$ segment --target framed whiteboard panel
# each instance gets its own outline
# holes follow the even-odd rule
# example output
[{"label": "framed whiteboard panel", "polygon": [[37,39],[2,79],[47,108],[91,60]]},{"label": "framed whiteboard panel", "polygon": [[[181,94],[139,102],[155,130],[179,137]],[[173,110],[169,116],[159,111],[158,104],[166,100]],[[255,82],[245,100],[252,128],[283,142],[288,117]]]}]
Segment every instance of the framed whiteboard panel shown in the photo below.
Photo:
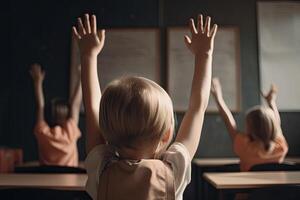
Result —
[{"label": "framed whiteboard panel", "polygon": [[286,2],[258,2],[257,7],[259,50],[260,79],[261,91],[267,91],[270,87],[271,83],[275,83],[278,88],[278,95],[277,102],[279,110],[284,111],[300,111],[300,89],[298,89],[300,82],[300,2]]},{"label": "framed whiteboard panel", "polygon": [[[223,88],[223,95],[225,100],[231,111],[236,112],[240,111],[240,53],[239,30],[235,27],[219,27],[215,40],[215,43],[213,59],[213,76],[219,77],[221,83]],[[194,57],[184,44],[184,35],[188,35],[189,31],[188,28],[179,27],[175,28],[169,28],[167,32],[167,49],[168,75],[167,79],[168,91],[173,101],[175,110],[181,112],[186,111],[189,101],[192,80],[194,68]],[[207,110],[211,112],[217,112],[217,107],[212,97],[211,96]]]},{"label": "framed whiteboard panel", "polygon": [[[126,28],[122,29],[112,29],[106,30],[106,36],[104,48],[98,56],[98,75],[100,83],[102,89],[104,89],[108,83],[117,78],[128,75],[133,75],[142,76],[152,80],[160,84],[160,34],[158,29],[146,28]],[[73,38],[71,50],[71,85],[70,90],[74,89],[74,83],[76,83],[76,68],[80,63],[79,50],[77,44]]]}]

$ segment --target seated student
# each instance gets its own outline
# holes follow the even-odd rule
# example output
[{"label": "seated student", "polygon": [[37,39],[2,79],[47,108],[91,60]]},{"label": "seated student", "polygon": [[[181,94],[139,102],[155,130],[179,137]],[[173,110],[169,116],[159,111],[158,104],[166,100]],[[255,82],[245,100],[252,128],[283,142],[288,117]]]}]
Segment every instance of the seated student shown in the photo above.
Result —
[{"label": "seated student", "polygon": [[191,38],[185,35],[185,41],[188,48],[195,56],[195,67],[189,107],[185,115],[174,143],[169,147],[173,134],[174,122],[172,101],[167,93],[157,83],[142,77],[124,77],[111,82],[104,91],[102,98],[97,73],[97,56],[104,46],[105,34],[103,30],[97,34],[96,18],[93,14],[90,21],[89,15],[85,15],[84,22],[78,18],[78,30],[73,26],[73,31],[78,41],[81,56],[83,96],[86,113],[87,143],[87,150],[86,167],[88,174],[87,191],[93,199],[149,199],[176,199],[182,199],[184,190],[191,178],[191,160],[197,149],[201,133],[204,116],[208,103],[211,81],[213,44],[217,28],[216,24],[211,30],[209,17],[206,18],[205,26],[203,26],[203,16],[199,16],[197,30],[192,19],[190,21]]},{"label": "seated student", "polygon": [[81,101],[82,97],[80,80],[71,100],[69,104],[60,100],[56,100],[52,102],[51,115],[52,127],[50,127],[44,118],[44,97],[42,85],[44,79],[45,73],[39,64],[32,64],[30,72],[34,84],[35,96],[37,104],[36,122],[34,132],[38,143],[40,163],[44,165],[78,166],[78,159],[77,140],[82,135],[77,125],[79,118],[79,114]]},{"label": "seated student", "polygon": [[283,162],[288,150],[288,145],[283,135],[281,128],[280,116],[277,107],[275,100],[276,100],[277,92],[273,84],[267,95],[263,95],[268,104],[269,107],[263,106],[255,106],[248,111],[246,117],[246,129],[244,135],[237,130],[236,123],[230,111],[224,101],[222,94],[222,89],[218,78],[213,78],[211,91],[216,101],[218,108],[233,141],[233,147],[236,154],[240,159],[240,167],[241,171],[247,171],[251,169],[251,167],[257,164],[270,163],[279,163]]}]

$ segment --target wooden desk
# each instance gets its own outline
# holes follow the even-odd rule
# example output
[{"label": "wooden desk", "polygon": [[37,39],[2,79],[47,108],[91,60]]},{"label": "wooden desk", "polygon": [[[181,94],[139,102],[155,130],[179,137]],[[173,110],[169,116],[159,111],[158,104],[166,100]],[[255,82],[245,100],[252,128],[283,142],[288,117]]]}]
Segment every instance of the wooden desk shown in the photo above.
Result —
[{"label": "wooden desk", "polygon": [[[193,166],[192,173],[192,181],[189,187],[190,187],[193,194],[196,198],[197,199],[204,199],[205,187],[205,181],[203,178],[203,173],[208,172],[224,172],[223,170],[227,171],[228,172],[239,171],[239,158],[235,157],[229,157],[227,158],[197,158],[193,159],[192,164],[193,162],[192,168]],[[287,157],[284,162],[295,163],[300,163],[300,157]],[[230,167],[222,167],[225,165],[233,165]]]},{"label": "wooden desk", "polygon": [[[225,165],[235,164],[239,164],[239,158],[235,157],[227,158],[197,158],[193,159],[192,163],[200,167],[213,167]],[[285,160],[285,162],[293,163],[297,163],[300,164],[300,157],[287,157]]]},{"label": "wooden desk", "polygon": [[248,189],[264,187],[268,186],[285,185],[295,185],[300,184],[300,171],[287,171],[283,172],[237,172],[231,173],[204,173],[204,178],[216,188],[219,189]]},{"label": "wooden desk", "polygon": [[[16,166],[17,167],[36,167],[40,166],[40,162],[36,160],[37,161],[30,161],[22,163]],[[84,161],[79,161],[78,167],[85,169],[83,168],[85,168],[84,165]]]},{"label": "wooden desk", "polygon": [[225,165],[230,164],[239,164],[239,158],[194,158],[192,162],[196,165],[200,167],[209,167]]},{"label": "wooden desk", "polygon": [[300,164],[300,157],[286,157],[285,160],[285,162],[289,162],[293,163]]},{"label": "wooden desk", "polygon": [[223,173],[204,173],[204,179],[214,187],[218,190],[219,199],[222,199],[224,194],[223,194],[226,190],[237,191],[248,191],[252,189],[272,186],[276,186],[285,185],[283,186],[292,185],[300,185],[300,171],[287,171],[283,172],[245,172]]},{"label": "wooden desk", "polygon": [[0,188],[15,188],[19,187],[24,188],[37,188],[54,189],[69,190],[84,191],[85,189],[85,184],[87,179],[87,175],[85,174],[0,174]]}]

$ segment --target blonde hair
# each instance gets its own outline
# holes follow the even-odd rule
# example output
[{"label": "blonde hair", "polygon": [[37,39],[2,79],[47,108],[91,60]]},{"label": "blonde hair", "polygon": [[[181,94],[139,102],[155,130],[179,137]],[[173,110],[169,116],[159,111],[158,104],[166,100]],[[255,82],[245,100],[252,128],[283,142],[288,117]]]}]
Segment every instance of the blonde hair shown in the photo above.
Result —
[{"label": "blonde hair", "polygon": [[105,90],[101,99],[100,105],[99,122],[101,131],[107,142],[120,148],[124,147],[129,148],[136,148],[144,144],[150,144],[161,139],[164,134],[174,125],[174,121],[172,101],[167,93],[156,83],[148,79],[140,77],[123,77],[110,83]]},{"label": "blonde hair", "polygon": [[281,129],[279,126],[279,124],[276,119],[274,113],[270,108],[263,106],[255,106],[248,111],[246,117],[246,123],[248,130],[247,130],[249,135],[252,140],[262,142],[266,151],[268,151],[269,150],[271,146],[271,142],[274,141],[278,133]]}]

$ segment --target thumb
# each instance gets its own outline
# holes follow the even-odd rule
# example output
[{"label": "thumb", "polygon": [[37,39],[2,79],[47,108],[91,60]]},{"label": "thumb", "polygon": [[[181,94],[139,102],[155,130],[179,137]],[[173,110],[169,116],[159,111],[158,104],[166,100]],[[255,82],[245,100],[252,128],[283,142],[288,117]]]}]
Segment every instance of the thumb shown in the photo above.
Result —
[{"label": "thumb", "polygon": [[260,92],[261,96],[265,98],[266,96],[261,89]]},{"label": "thumb", "polygon": [[105,31],[106,30],[102,29],[101,30],[97,32],[97,36],[98,36],[100,41],[105,41]]},{"label": "thumb", "polygon": [[72,36],[77,40],[81,39],[81,37],[78,32],[75,26],[73,26],[72,29]]},{"label": "thumb", "polygon": [[184,41],[187,47],[187,48],[191,50],[191,40],[186,34],[184,37]]}]

